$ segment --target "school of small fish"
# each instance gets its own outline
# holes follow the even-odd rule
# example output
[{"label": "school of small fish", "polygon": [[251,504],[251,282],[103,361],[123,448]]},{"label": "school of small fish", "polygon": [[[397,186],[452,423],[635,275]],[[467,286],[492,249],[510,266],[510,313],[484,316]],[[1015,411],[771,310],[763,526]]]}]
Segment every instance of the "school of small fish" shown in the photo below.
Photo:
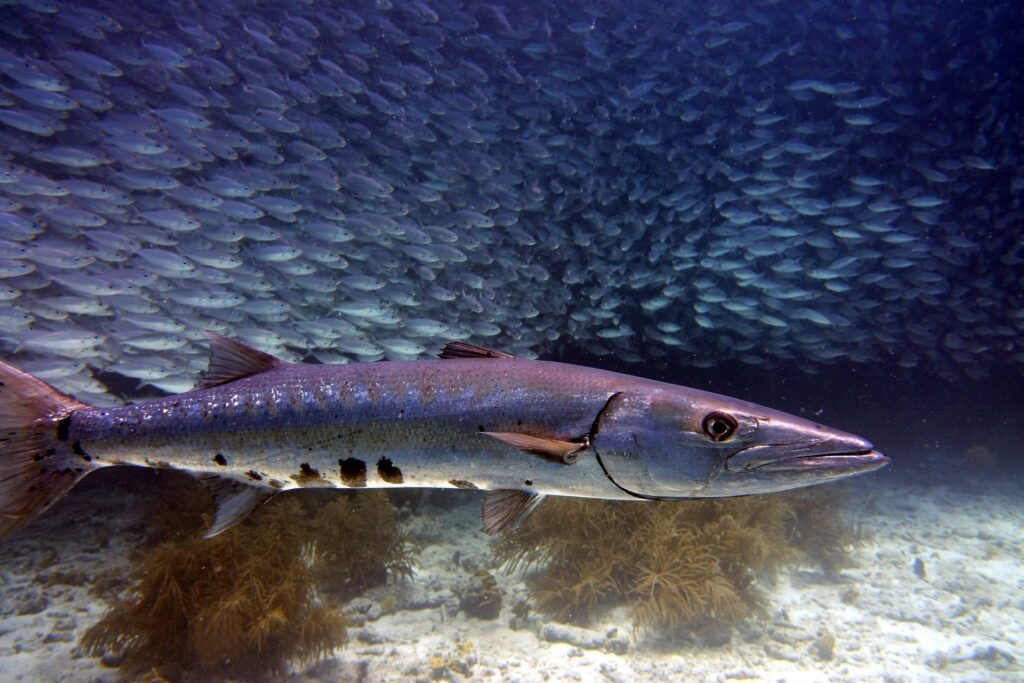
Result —
[{"label": "school of small fish", "polygon": [[1012,3],[810,2],[464,2],[459,0],[279,1],[0,0],[0,353],[89,403],[114,402],[96,373],[114,373],[170,393],[188,390],[206,364],[205,330],[232,335],[285,359],[335,363],[417,357],[437,350],[443,341],[469,339],[529,358],[566,344],[636,364],[663,358],[703,367],[734,359],[754,366],[797,365],[808,372],[838,362],[923,366],[945,376],[983,377],[995,362],[1024,362],[1022,191],[1021,15]]}]

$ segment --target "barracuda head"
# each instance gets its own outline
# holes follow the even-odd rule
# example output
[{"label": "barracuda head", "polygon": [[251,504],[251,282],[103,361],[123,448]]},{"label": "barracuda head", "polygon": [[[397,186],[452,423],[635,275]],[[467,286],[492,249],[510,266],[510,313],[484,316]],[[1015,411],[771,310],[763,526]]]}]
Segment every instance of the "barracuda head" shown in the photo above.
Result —
[{"label": "barracuda head", "polygon": [[756,404],[684,387],[667,387],[641,393],[619,393],[610,399],[600,417],[591,443],[607,476],[623,491],[641,498],[721,497],[774,492],[837,480],[879,469],[890,461],[866,439]]}]

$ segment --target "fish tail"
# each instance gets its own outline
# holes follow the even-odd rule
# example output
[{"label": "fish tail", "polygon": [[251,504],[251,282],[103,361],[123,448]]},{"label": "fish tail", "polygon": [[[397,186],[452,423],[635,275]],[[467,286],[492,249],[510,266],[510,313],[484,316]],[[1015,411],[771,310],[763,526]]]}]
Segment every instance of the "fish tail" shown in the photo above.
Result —
[{"label": "fish tail", "polygon": [[0,539],[19,530],[57,501],[94,467],[84,458],[74,453],[68,442],[70,416],[77,410],[88,407],[34,376],[0,360]]}]

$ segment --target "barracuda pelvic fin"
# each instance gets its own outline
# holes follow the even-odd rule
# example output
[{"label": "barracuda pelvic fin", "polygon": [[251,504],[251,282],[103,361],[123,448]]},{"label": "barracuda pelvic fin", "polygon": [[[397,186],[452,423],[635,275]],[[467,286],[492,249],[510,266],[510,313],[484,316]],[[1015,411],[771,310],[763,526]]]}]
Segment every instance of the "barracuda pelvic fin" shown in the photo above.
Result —
[{"label": "barracuda pelvic fin", "polygon": [[203,538],[211,538],[221,533],[267,502],[276,493],[214,475],[204,475],[199,477],[201,481],[214,497],[216,506],[215,519]]},{"label": "barracuda pelvic fin", "polygon": [[496,534],[506,529],[513,529],[522,524],[544,499],[544,495],[518,490],[495,490],[486,492],[482,507],[484,532],[490,535]]}]

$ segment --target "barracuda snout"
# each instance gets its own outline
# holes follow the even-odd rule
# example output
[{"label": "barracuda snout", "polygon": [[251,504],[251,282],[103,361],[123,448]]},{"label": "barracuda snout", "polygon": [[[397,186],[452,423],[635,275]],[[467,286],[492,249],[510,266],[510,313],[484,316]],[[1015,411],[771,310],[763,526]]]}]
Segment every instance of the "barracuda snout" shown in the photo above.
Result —
[{"label": "barracuda snout", "polygon": [[[819,467],[828,467],[830,463],[838,465],[843,462],[852,463],[856,458],[863,462],[872,462],[885,457],[875,451],[872,443],[864,438],[788,415],[772,411],[773,415],[766,415],[757,419],[757,430],[754,443],[740,449],[726,458],[725,465],[729,472],[740,472],[764,469],[775,471],[792,467],[796,469],[809,469],[813,465]],[[885,464],[886,460],[877,464]]]}]

